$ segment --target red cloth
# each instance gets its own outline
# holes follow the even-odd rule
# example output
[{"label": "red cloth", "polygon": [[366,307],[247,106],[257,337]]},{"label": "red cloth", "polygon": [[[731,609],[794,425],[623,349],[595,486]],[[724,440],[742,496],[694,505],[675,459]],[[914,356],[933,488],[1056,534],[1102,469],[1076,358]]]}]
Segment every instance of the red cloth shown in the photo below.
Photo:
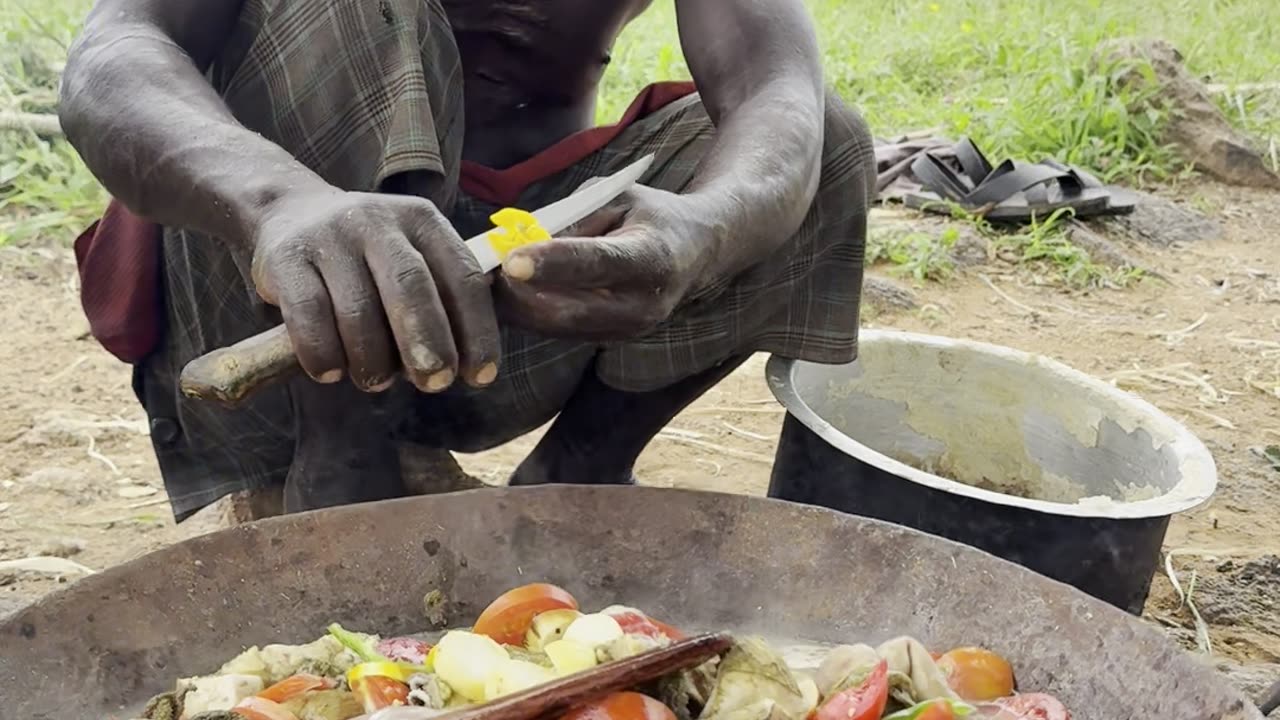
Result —
[{"label": "red cloth", "polygon": [[[117,201],[112,200],[103,217],[78,236],[74,245],[81,282],[81,301],[93,335],[111,354],[126,363],[136,363],[146,358],[159,345],[164,321],[161,275],[161,227],[131,213]],[[505,206],[514,205],[527,186],[569,168],[611,143],[631,124],[696,91],[692,82],[666,82],[649,85],[637,96],[617,124],[589,129],[572,135],[527,160],[500,171],[464,160],[459,174],[462,192],[484,202]]]},{"label": "red cloth", "polygon": [[81,281],[80,296],[92,335],[112,354],[127,364],[139,362],[153,351],[159,343],[165,317],[161,281],[161,227],[133,214],[117,201],[112,200],[101,219],[94,223],[75,240],[74,249]]}]

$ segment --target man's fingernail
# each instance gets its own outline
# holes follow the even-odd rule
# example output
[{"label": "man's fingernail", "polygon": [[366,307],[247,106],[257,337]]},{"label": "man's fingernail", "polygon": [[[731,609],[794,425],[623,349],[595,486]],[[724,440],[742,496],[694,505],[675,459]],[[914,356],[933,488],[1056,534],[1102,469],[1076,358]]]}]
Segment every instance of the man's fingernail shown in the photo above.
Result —
[{"label": "man's fingernail", "polygon": [[509,277],[516,280],[526,281],[532,278],[534,274],[534,264],[532,260],[526,257],[520,256],[507,258],[503,265],[503,272]]},{"label": "man's fingernail", "polygon": [[428,376],[426,383],[427,390],[431,392],[439,392],[448,388],[453,382],[455,374],[452,370],[445,369]]},{"label": "man's fingernail", "polygon": [[340,369],[333,369],[322,373],[316,378],[317,382],[324,384],[333,384],[339,382],[343,376],[343,371]]},{"label": "man's fingernail", "polygon": [[438,355],[425,345],[421,344],[413,344],[410,349],[409,364],[414,367],[422,369],[430,369],[435,367],[439,367],[442,363]]},{"label": "man's fingernail", "polygon": [[382,392],[389,388],[394,384],[395,379],[394,376],[372,384],[368,387],[370,392]]},{"label": "man's fingernail", "polygon": [[495,381],[498,373],[498,369],[496,363],[490,362],[482,366],[474,375],[474,382],[476,385],[487,386]]}]

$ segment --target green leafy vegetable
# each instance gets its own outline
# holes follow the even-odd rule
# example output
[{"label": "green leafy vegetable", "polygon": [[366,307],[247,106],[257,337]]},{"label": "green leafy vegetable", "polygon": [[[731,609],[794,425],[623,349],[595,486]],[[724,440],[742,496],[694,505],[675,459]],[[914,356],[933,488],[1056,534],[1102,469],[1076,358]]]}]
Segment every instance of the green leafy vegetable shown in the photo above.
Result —
[{"label": "green leafy vegetable", "polygon": [[364,662],[385,662],[390,660],[376,650],[376,641],[374,637],[346,630],[338,622],[328,626],[328,632],[346,648],[355,654]]}]

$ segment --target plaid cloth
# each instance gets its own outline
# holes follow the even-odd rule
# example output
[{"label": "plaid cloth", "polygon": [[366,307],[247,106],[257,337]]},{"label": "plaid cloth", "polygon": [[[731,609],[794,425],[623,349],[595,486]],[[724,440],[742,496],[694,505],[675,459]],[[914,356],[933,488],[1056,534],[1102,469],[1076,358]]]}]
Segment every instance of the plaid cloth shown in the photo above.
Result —
[{"label": "plaid cloth", "polygon": [[[209,77],[241,123],[285,148],[331,183],[344,189],[410,192],[427,196],[448,213],[464,237],[487,227],[487,216],[503,204],[534,208],[563,197],[590,178],[612,172],[651,152],[656,158],[643,184],[676,192],[688,185],[715,132],[692,86],[661,85],[646,89],[620,125],[583,132],[512,168],[496,171],[462,162],[462,77],[456,44],[440,0],[317,1],[246,0],[238,25]],[[592,366],[609,386],[634,392],[661,388],[746,352],[763,351],[823,363],[850,362],[856,353],[866,216],[875,180],[872,140],[861,119],[833,97],[828,100],[821,186],[801,229],[775,255],[736,277],[722,278],[690,300],[650,336],[602,347],[536,337],[508,328],[503,331],[504,356],[498,381],[485,391],[459,387],[441,395],[420,395],[403,382],[392,391],[409,403],[401,430],[413,443],[471,452],[502,443],[553,418]],[[278,320],[247,284],[246,258],[234,258],[218,241],[181,228],[163,229],[164,335],[158,348],[135,367],[135,387],[152,421],[152,435],[173,508],[179,520],[230,491],[283,483],[294,455],[296,426],[289,386],[271,387],[234,412],[181,397],[176,388],[179,371],[192,358],[266,329]]]}]

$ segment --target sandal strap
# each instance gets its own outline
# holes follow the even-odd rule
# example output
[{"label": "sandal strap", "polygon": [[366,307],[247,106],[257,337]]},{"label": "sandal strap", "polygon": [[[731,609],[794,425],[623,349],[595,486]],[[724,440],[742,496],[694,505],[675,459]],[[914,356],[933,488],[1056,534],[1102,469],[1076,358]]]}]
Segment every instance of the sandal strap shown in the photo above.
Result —
[{"label": "sandal strap", "polygon": [[954,152],[965,174],[974,186],[980,185],[993,171],[993,167],[983,153],[968,137],[955,144]]},{"label": "sandal strap", "polygon": [[1060,162],[1053,158],[1047,158],[1040,163],[1070,175],[1084,188],[1104,188],[1105,184],[1097,177],[1082,168],[1068,165]]},{"label": "sandal strap", "polygon": [[934,192],[943,199],[964,203],[972,189],[940,159],[932,153],[925,151],[912,163],[911,171],[920,181],[924,189]]},{"label": "sandal strap", "polygon": [[1016,194],[1037,186],[1056,181],[1061,185],[1064,197],[1080,193],[1080,185],[1066,173],[1041,165],[1018,164],[1008,159],[999,166],[976,188],[966,197],[966,202],[974,206],[997,205],[1007,200]]}]

